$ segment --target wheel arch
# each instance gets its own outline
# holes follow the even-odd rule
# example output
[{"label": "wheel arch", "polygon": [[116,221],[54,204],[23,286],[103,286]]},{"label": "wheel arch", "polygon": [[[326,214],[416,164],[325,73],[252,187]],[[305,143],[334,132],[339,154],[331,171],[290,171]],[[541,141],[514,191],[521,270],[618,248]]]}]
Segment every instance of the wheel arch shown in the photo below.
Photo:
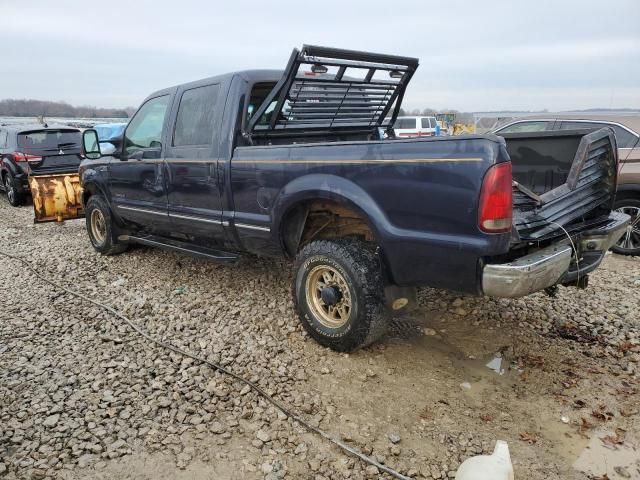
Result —
[{"label": "wheel arch", "polygon": [[104,189],[99,186],[96,182],[91,181],[89,182],[83,182],[82,200],[82,204],[85,209],[87,204],[90,197],[94,195],[99,194],[103,196],[108,203],[108,199],[104,191]]},{"label": "wheel arch", "polygon": [[325,204],[354,213],[352,218],[361,221],[371,233],[374,241],[383,249],[383,224],[387,222],[385,215],[371,197],[360,187],[352,182],[341,177],[322,175],[309,175],[297,179],[286,186],[274,207],[274,217],[277,221],[274,226],[274,230],[277,234],[283,250],[291,257],[295,255],[302,239],[303,228],[307,222],[310,209],[313,205]]}]

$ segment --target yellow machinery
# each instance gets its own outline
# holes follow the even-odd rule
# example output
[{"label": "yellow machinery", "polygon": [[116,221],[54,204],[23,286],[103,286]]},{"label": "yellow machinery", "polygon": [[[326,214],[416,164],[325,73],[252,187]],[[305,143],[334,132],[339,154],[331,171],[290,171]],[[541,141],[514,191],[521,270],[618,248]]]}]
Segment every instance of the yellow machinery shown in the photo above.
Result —
[{"label": "yellow machinery", "polygon": [[61,222],[65,220],[79,218],[84,216],[81,200],[82,196],[82,190],[78,173],[32,176],[29,177],[29,184],[32,196],[35,216],[34,223],[57,221],[55,222]]},{"label": "yellow machinery", "polygon": [[472,124],[468,124],[456,123],[453,128],[453,135],[459,135],[466,134],[475,133],[475,126]]},{"label": "yellow machinery", "polygon": [[445,113],[436,113],[435,115],[437,120],[441,123],[441,127],[445,134],[452,135],[458,135],[471,133],[475,133],[475,128],[474,124],[464,124],[456,121],[456,113],[452,112],[447,112]]}]

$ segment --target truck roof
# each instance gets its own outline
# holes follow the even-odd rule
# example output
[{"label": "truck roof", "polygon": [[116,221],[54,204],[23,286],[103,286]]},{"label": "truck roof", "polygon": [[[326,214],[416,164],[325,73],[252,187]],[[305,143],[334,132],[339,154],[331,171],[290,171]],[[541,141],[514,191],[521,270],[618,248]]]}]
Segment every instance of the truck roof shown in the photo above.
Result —
[{"label": "truck roof", "polygon": [[179,84],[156,91],[150,94],[144,101],[148,99],[159,95],[179,87],[183,87],[196,86],[209,83],[220,82],[231,78],[236,75],[241,77],[250,83],[263,82],[277,82],[282,76],[284,72],[283,70],[270,69],[253,69],[251,70],[241,70],[204,78],[185,83]]}]

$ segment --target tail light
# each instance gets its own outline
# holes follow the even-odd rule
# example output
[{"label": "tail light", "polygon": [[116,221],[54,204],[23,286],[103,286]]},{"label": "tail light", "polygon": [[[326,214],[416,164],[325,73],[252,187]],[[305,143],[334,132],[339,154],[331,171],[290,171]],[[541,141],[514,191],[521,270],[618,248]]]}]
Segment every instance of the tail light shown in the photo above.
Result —
[{"label": "tail light", "polygon": [[503,233],[511,230],[513,213],[512,198],[512,167],[511,162],[505,162],[494,165],[489,169],[484,178],[481,191],[479,207],[479,227],[483,232],[490,233]]},{"label": "tail light", "polygon": [[34,163],[41,162],[43,157],[34,155],[27,154],[20,152],[13,152],[13,157],[14,161],[19,162],[27,162]]}]

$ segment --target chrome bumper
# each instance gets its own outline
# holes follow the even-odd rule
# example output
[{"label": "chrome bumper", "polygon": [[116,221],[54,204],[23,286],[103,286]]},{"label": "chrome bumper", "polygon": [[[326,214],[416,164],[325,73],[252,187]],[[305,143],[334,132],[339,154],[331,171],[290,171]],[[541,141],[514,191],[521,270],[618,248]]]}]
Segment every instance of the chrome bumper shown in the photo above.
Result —
[{"label": "chrome bumper", "polygon": [[482,286],[484,294],[489,296],[513,298],[525,296],[556,284],[571,281],[574,277],[587,274],[600,264],[607,250],[618,241],[624,233],[629,220],[629,216],[616,212],[612,212],[607,223],[597,229],[591,230],[578,234],[573,240],[580,255],[584,260],[572,264],[573,248],[566,240],[537,251],[519,258],[511,262],[502,264],[488,264],[484,266],[482,274]]}]

